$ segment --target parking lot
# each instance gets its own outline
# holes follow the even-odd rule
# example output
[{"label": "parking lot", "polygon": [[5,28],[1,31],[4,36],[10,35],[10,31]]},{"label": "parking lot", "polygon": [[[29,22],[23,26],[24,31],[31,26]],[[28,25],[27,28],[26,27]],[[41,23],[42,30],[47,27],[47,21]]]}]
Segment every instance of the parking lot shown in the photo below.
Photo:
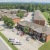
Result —
[{"label": "parking lot", "polygon": [[[5,29],[1,31],[3,35],[6,35],[4,36],[8,38],[6,39],[10,38],[14,38],[19,40],[22,44],[23,45],[13,45],[17,48],[19,49],[17,50],[38,50],[39,47],[43,45],[39,42],[35,41],[35,40],[30,38],[29,41],[26,41],[26,37],[27,35],[22,36],[22,37],[18,35],[17,34],[16,32],[12,32],[12,30],[7,28],[4,28]],[[0,22],[0,25],[3,27],[4,27],[2,22]],[[16,31],[17,31],[17,30],[16,29]],[[6,50],[6,49],[5,48],[5,50]]]},{"label": "parking lot", "polygon": [[4,40],[0,37],[0,50],[11,50],[7,45]]},{"label": "parking lot", "polygon": [[26,35],[25,35],[22,37],[18,35],[15,35],[17,34],[8,29],[4,29],[6,30],[0,31],[8,38],[14,38],[19,40],[22,44],[23,45],[15,45],[15,47],[16,47],[20,50],[38,50],[39,47],[43,45],[40,43],[41,42],[35,41],[31,39],[28,41],[25,40]]}]

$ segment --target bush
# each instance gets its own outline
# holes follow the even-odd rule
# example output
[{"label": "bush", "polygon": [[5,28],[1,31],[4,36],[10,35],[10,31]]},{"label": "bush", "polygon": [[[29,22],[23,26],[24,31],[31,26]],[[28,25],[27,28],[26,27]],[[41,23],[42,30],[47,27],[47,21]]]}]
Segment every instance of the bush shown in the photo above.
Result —
[{"label": "bush", "polygon": [[29,33],[29,28],[28,27],[24,27],[23,31],[26,33]]}]

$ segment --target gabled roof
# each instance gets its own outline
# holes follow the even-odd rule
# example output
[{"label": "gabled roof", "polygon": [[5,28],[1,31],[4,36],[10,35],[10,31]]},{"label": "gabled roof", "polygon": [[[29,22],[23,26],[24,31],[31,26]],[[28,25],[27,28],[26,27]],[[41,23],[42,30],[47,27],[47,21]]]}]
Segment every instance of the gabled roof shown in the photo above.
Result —
[{"label": "gabled roof", "polygon": [[46,35],[50,35],[50,27],[44,26],[39,25],[31,22],[26,21],[22,21],[18,23],[23,26],[27,26],[35,31],[39,33],[45,33]]},{"label": "gabled roof", "polygon": [[45,20],[45,18],[41,11],[40,10],[36,10],[34,13],[34,20]]},{"label": "gabled roof", "polygon": [[35,29],[41,26],[41,25],[36,24],[31,22],[26,21],[22,21],[18,23],[23,26],[28,26],[30,28]]},{"label": "gabled roof", "polygon": [[34,30],[40,33],[45,33],[43,32],[47,31],[47,27],[46,26],[42,26],[37,28]]}]

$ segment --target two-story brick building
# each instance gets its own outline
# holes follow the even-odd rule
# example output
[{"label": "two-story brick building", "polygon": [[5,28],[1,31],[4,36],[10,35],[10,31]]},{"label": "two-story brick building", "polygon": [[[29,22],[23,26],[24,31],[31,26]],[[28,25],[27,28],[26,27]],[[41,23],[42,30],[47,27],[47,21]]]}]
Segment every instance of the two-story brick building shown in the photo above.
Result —
[{"label": "two-story brick building", "polygon": [[41,14],[43,13],[39,11],[41,10],[36,10],[34,13],[34,15],[32,19],[33,22],[25,21],[20,21],[17,26],[24,28],[25,27],[29,27],[30,30],[29,30],[33,35],[34,38],[41,41],[42,40],[46,42],[50,40],[50,27],[45,26],[46,19],[45,18],[43,14]]},{"label": "two-story brick building", "polygon": [[22,21],[20,22],[19,22],[17,26],[20,28],[28,27],[29,28],[29,32],[31,32],[33,37],[34,38],[41,41],[41,40],[46,42],[50,40],[50,27],[44,26],[42,26],[38,24],[26,21]]}]

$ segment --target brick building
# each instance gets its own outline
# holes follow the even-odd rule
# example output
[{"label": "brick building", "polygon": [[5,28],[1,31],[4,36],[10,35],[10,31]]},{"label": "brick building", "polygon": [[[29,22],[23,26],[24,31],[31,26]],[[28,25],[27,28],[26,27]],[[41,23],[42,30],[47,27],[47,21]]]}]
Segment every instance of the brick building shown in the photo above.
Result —
[{"label": "brick building", "polygon": [[32,34],[33,38],[38,39],[36,40],[44,41],[45,42],[50,41],[50,27],[44,26],[42,26],[38,24],[26,21],[23,21],[19,22],[17,26],[21,28],[22,26],[22,28],[27,27],[29,27],[30,30],[29,30]]},{"label": "brick building", "polygon": [[37,10],[34,12],[34,16],[33,19],[32,19],[34,23],[44,26],[45,24],[45,18],[41,12],[39,11],[41,10]]}]

